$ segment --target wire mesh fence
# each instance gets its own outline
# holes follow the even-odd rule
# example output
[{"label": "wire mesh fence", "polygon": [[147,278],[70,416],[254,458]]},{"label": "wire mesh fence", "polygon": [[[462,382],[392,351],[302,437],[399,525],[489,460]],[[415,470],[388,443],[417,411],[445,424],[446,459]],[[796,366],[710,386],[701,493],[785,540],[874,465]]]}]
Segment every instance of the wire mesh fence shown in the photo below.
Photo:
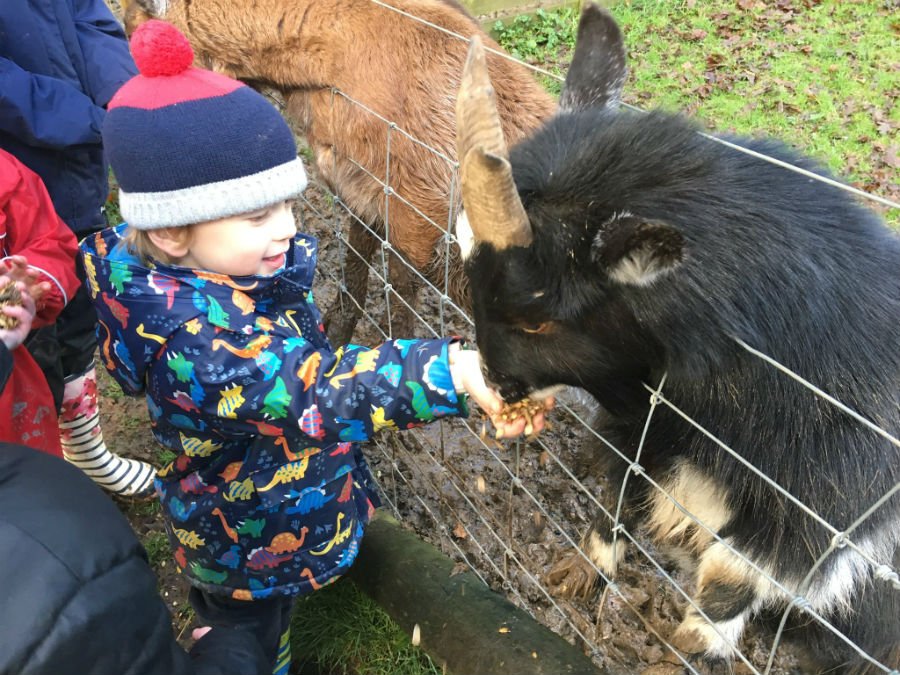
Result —
[{"label": "wire mesh fence", "polygon": [[[601,433],[603,413],[576,391],[565,393],[551,418],[552,428],[538,437],[511,443],[494,442],[477,413],[467,420],[445,421],[403,434],[379,434],[367,450],[388,507],[397,516],[552,629],[583,647],[607,672],[704,672],[682,644],[673,644],[672,636],[689,607],[714,626],[696,602],[691,560],[654,544],[641,529],[626,526],[623,516],[627,483],[645,481],[653,498],[665,502],[754,571],[780,603],[762,610],[764,620],[753,620],[738,644],[736,671],[761,675],[812,671],[816,658],[790,637],[797,624],[817,622],[829,640],[846,642],[874,672],[898,673],[896,664],[880,662],[846,637],[807,596],[813,578],[831,556],[850,550],[876,593],[900,594],[896,559],[855,536],[870,516],[898,500],[899,482],[842,529],[805,504],[805,495],[795,494],[749,462],[714,429],[705,428],[667,398],[666,381],[644,383],[650,405],[644,428],[645,435],[661,407],[680,418],[740,464],[748,480],[759,481],[822,528],[832,542],[790,587],[740,553],[675,490],[651,477],[641,466],[643,436],[634,453],[616,446]],[[320,272],[327,281],[319,292],[321,303],[363,312],[353,341],[373,345],[388,337],[474,335],[468,308],[453,294],[455,256],[452,223],[460,207],[455,161],[343,91],[332,90],[332,99],[357,108],[385,128],[384,167],[374,167],[365,158],[343,157],[382,191],[385,200],[377,223],[362,217],[319,180],[309,188],[301,206],[302,228],[321,237]],[[447,199],[448,222],[435,220],[392,182],[393,142],[413,143],[446,164],[448,184],[440,187]],[[398,204],[415,212],[437,235],[442,272],[426,274],[398,253],[392,234],[391,212]],[[900,447],[896,433],[866,418],[752,345],[738,341],[742,348],[789,380],[895,447]],[[616,544],[628,547],[613,576],[598,567],[579,547],[582,536],[597,516],[608,521]],[[553,567],[573,551],[601,581],[600,587],[582,597],[569,597],[553,579]],[[594,469],[600,452],[614,452],[628,467],[621,483],[612,484]],[[350,263],[364,265],[369,278],[367,298],[352,297],[342,275]],[[762,158],[892,209],[900,205],[768,157]],[[355,247],[348,233],[355,227],[377,242],[374,256]],[[404,295],[393,283],[399,272],[412,279],[419,296]],[[372,2],[398,13],[398,21],[424,21],[379,0]],[[412,334],[397,334],[398,315],[413,318],[402,326]],[[739,152],[757,153],[709,136]]]}]

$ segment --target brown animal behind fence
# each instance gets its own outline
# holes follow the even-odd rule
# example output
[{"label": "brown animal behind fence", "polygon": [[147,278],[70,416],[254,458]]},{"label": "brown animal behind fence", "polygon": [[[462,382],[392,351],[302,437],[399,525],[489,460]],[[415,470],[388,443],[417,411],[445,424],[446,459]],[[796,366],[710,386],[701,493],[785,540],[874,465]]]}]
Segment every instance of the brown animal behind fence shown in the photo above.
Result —
[{"label": "brown animal behind fence", "polygon": [[[439,289],[445,287],[445,258],[444,231],[461,203],[453,188],[456,158],[454,105],[468,43],[427,23],[461,36],[481,35],[488,48],[500,49],[458,3],[448,0],[392,0],[390,5],[421,20],[416,20],[369,0],[259,0],[249,3],[232,0],[131,0],[124,3],[126,29],[130,31],[149,18],[164,18],[179,27],[190,40],[201,63],[243,80],[277,88],[285,98],[287,115],[304,130],[322,177],[353,213],[383,237],[387,223],[387,240],[409,263]],[[488,64],[507,143],[514,144],[552,114],[556,105],[523,65],[492,55]],[[360,255],[349,252],[345,261],[345,284],[360,307],[365,305],[369,261],[380,243],[362,224],[351,222],[348,245]],[[336,344],[348,343],[362,311],[339,296],[324,318],[330,339]],[[390,268],[392,286],[415,308],[416,276],[400,261],[392,260]],[[452,258],[446,292],[460,306],[468,306],[461,266]],[[411,333],[410,316],[401,312],[392,334],[403,336]],[[383,180],[401,197],[387,200]],[[421,144],[390,128],[384,118],[395,124]]]}]

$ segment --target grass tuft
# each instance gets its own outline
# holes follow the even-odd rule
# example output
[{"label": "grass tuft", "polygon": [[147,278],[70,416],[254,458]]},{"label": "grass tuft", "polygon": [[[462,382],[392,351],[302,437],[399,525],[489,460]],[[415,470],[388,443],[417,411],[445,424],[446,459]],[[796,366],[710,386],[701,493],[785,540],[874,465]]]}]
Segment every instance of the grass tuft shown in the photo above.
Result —
[{"label": "grass tuft", "polygon": [[359,672],[368,675],[440,675],[440,671],[422,650],[412,645],[409,638],[374,601],[364,594],[350,581],[343,579],[298,600],[292,622],[292,640],[293,658],[296,663],[314,662],[320,671],[336,675],[352,675]]},{"label": "grass tuft", "polygon": [[165,533],[161,531],[151,531],[146,534],[142,540],[142,543],[147,553],[151,567],[158,567],[163,561],[167,561],[171,556],[171,552],[168,539]]}]

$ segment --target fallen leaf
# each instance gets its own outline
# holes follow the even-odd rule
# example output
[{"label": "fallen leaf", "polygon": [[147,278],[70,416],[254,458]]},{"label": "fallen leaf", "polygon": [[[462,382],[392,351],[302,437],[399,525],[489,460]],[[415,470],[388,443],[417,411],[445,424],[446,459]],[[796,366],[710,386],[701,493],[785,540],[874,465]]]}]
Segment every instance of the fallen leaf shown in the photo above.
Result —
[{"label": "fallen leaf", "polygon": [[900,147],[896,146],[891,146],[886,151],[884,159],[884,163],[893,168],[900,168],[900,152]]},{"label": "fallen leaf", "polygon": [[449,575],[451,578],[458,575],[469,571],[469,567],[465,564],[460,562],[454,564]]}]

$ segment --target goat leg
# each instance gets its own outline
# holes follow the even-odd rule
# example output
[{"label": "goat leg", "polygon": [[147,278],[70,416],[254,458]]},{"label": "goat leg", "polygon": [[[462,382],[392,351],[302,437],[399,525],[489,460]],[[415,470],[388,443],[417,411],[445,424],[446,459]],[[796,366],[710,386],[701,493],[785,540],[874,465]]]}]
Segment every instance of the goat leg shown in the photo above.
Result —
[{"label": "goat leg", "polygon": [[[618,536],[614,541],[613,524],[608,514],[613,512],[612,504],[605,504],[606,510],[598,511],[590,528],[583,536],[579,545],[580,551],[572,550],[553,566],[546,576],[548,583],[555,588],[555,592],[564,597],[580,597],[587,598],[597,588],[600,578],[599,569],[607,579],[614,579],[618,566],[624,558],[627,545],[624,537]],[[603,491],[607,497],[619,491],[613,488],[626,478],[627,464],[615,458],[606,457],[605,471],[610,489]],[[628,508],[633,487],[626,496],[626,505],[621,514],[622,524],[630,531],[636,526],[638,509]]]},{"label": "goat leg", "polygon": [[406,338],[423,333],[426,329],[425,325],[416,326],[416,313],[419,309],[419,295],[416,283],[416,274],[409,268],[410,263],[399,257],[397,253],[393,252],[388,261],[388,265],[392,287],[402,300],[393,294],[389,297],[390,321],[390,333],[393,338]]},{"label": "goat leg", "polygon": [[362,225],[352,219],[349,225],[348,247],[345,251],[342,269],[346,291],[338,293],[325,315],[323,323],[330,342],[335,346],[345,345],[351,342],[355,328],[366,304],[369,274],[369,266],[380,241]]}]

